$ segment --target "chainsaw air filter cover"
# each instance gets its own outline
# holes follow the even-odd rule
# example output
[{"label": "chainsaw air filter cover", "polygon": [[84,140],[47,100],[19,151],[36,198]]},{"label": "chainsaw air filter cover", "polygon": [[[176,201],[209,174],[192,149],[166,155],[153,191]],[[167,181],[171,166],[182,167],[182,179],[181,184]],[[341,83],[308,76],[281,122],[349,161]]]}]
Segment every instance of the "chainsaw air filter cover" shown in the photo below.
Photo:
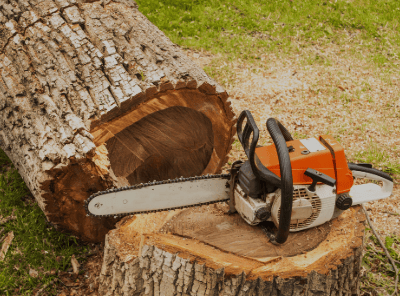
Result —
[{"label": "chainsaw air filter cover", "polygon": [[[315,193],[308,190],[308,186],[300,185],[294,185],[293,197],[292,214],[290,224],[290,232],[295,232],[320,225],[332,219],[334,214],[336,197],[335,189],[333,187],[326,185],[317,185]],[[275,193],[275,199],[274,199],[271,211],[271,219],[277,227],[279,227],[279,223],[281,199],[280,188]]]}]

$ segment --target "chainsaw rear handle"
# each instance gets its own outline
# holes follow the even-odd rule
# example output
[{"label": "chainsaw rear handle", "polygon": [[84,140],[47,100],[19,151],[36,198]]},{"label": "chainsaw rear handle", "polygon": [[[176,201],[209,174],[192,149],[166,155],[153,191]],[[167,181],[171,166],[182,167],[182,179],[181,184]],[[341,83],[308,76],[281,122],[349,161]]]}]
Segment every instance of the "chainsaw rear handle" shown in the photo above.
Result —
[{"label": "chainsaw rear handle", "polygon": [[371,201],[377,200],[389,197],[392,193],[393,189],[393,180],[388,174],[376,169],[359,165],[352,163],[348,163],[348,168],[352,171],[353,177],[358,178],[364,178],[382,182],[382,187],[376,184],[366,184],[356,185],[352,187],[350,191],[350,195],[353,200],[353,205],[356,205]]},{"label": "chainsaw rear handle", "polygon": [[[360,172],[367,173],[369,177],[364,177],[371,179],[379,181],[384,181],[382,182],[388,181],[392,183],[393,183],[393,179],[390,176],[390,175],[384,172],[377,169],[372,168],[357,164],[353,163],[348,163],[348,166],[350,170],[354,173],[354,171],[358,171]],[[356,176],[359,177],[361,176]]]},{"label": "chainsaw rear handle", "polygon": [[[268,119],[266,125],[276,147],[280,166],[281,178],[280,178],[265,167],[258,158],[255,153],[256,148],[259,136],[259,130],[249,110],[243,110],[239,117],[237,124],[237,132],[239,140],[243,147],[251,165],[253,172],[259,180],[267,182],[277,187],[281,188],[281,208],[279,220],[279,226],[277,234],[270,237],[272,243],[277,243],[281,244],[285,242],[289,234],[292,208],[293,194],[293,181],[291,164],[286,141],[294,140],[284,126],[277,120],[273,118]],[[244,118],[248,118],[245,127],[243,128]],[[250,145],[250,135],[253,134],[252,140]]]}]

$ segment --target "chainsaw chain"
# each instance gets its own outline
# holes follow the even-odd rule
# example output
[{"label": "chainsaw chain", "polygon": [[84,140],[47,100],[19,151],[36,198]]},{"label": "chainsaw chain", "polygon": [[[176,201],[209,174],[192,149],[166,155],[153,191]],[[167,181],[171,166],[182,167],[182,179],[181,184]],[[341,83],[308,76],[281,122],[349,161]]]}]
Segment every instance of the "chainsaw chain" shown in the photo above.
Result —
[{"label": "chainsaw chain", "polygon": [[146,187],[155,186],[164,184],[175,183],[181,183],[191,181],[200,180],[211,179],[215,178],[230,179],[230,174],[220,174],[218,175],[207,175],[185,178],[182,177],[171,180],[170,179],[162,181],[155,181],[146,183],[142,183],[130,186],[126,186],[118,188],[115,188],[104,191],[100,191],[95,193],[85,200],[85,208],[87,216],[98,217],[112,217],[117,218],[137,214],[143,214],[174,210],[200,206],[212,204],[229,200],[229,198],[227,199],[220,200],[183,206],[171,208],[166,208],[162,209],[145,211],[114,214],[99,215],[93,214],[88,210],[88,205],[92,199],[98,196],[114,192],[118,192],[123,191],[140,189]]}]

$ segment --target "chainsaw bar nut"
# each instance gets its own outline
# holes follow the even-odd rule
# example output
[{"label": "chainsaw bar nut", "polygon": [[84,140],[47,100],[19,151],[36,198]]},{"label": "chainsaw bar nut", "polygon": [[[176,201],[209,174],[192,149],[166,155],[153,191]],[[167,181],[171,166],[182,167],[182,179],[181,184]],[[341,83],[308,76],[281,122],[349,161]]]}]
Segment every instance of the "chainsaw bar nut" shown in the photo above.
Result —
[{"label": "chainsaw bar nut", "polygon": [[336,201],[336,207],[340,209],[341,210],[345,210],[349,209],[352,205],[352,199],[348,193],[344,193],[340,195],[339,196]]}]

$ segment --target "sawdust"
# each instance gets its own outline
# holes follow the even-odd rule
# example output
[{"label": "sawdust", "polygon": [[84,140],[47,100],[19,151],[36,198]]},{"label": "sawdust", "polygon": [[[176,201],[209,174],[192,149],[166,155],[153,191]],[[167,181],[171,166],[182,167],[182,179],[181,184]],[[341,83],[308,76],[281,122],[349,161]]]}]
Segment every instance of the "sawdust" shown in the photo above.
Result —
[{"label": "sawdust", "polygon": [[174,216],[179,214],[182,210],[175,210],[170,212],[166,211],[157,213],[151,213],[144,215],[134,215],[125,217],[117,223],[116,228],[120,230],[120,232],[116,233],[112,231],[109,234],[109,240],[112,241],[118,251],[118,255],[121,260],[125,262],[128,262],[135,258],[140,254],[144,241],[144,237],[152,233],[158,233]]},{"label": "sawdust", "polygon": [[[81,266],[79,274],[75,274],[72,267],[66,271],[57,271],[57,281],[53,285],[57,285],[57,292],[59,296],[65,295],[83,295],[98,296],[98,279],[99,277],[103,259],[103,254],[104,248],[100,245],[96,245],[92,250],[95,254],[88,257],[87,261]],[[32,293],[32,295],[37,295],[36,293]]]}]

